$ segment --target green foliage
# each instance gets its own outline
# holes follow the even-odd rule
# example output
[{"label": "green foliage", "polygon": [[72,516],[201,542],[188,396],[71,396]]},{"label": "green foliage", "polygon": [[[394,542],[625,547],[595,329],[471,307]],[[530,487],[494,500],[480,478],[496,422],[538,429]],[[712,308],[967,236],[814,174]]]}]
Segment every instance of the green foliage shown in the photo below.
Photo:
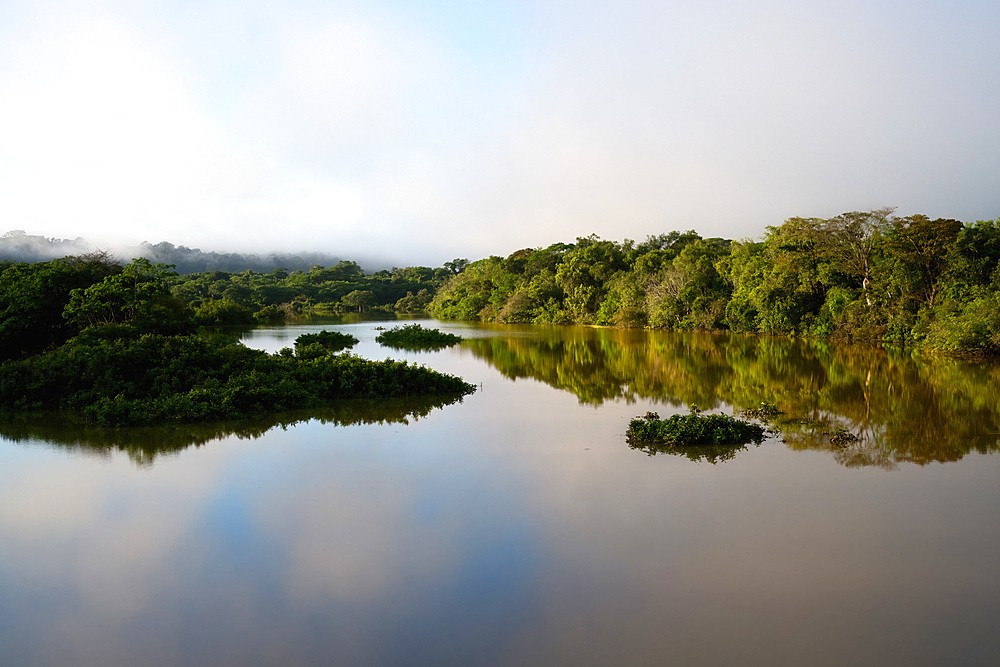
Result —
[{"label": "green foliage", "polygon": [[202,303],[195,310],[195,320],[198,324],[211,325],[244,325],[253,323],[254,315],[250,309],[237,303],[231,299],[224,298],[219,300],[213,299]]},{"label": "green foliage", "polygon": [[276,323],[284,321],[285,317],[285,312],[273,305],[268,305],[263,307],[253,314],[253,320],[260,324]]},{"label": "green foliage", "polygon": [[659,328],[710,330],[718,329],[723,326],[726,304],[730,296],[729,288],[715,265],[730,254],[730,242],[720,239],[699,239],[689,241],[669,263],[664,264],[658,273],[646,281],[645,290],[647,296],[645,306],[650,325]]},{"label": "green foliage", "polygon": [[963,225],[958,220],[944,219],[930,220],[927,216],[915,215],[899,219],[894,219],[892,232],[887,239],[886,244],[896,265],[896,274],[905,285],[904,294],[933,308],[939,285],[938,279],[946,268],[946,256],[954,244]]},{"label": "green foliage", "polygon": [[452,274],[456,275],[462,272],[470,264],[468,259],[457,258],[449,262],[445,262],[444,267],[449,270]]},{"label": "green foliage", "polygon": [[314,266],[307,271],[289,271],[277,269],[268,273],[208,271],[169,278],[170,292],[196,309],[211,301],[229,300],[249,310],[254,321],[273,322],[315,311],[340,312],[346,309],[380,308],[391,310],[398,303],[402,312],[416,312],[429,303],[437,289],[452,273],[448,268],[408,267],[366,275],[355,262],[343,261],[332,267]]},{"label": "green foliage", "polygon": [[358,345],[359,341],[354,335],[333,331],[324,330],[317,333],[309,333],[300,335],[294,342],[296,355],[302,358],[308,348],[314,350],[318,348],[324,354],[337,352]]},{"label": "green foliage", "polygon": [[[437,317],[448,319],[467,320],[476,319],[491,320],[494,309],[490,301],[494,285],[494,279],[502,272],[501,265],[502,259],[498,257],[492,257],[469,264],[464,270],[445,283],[435,296],[429,311]],[[487,305],[492,306],[488,311]]]},{"label": "green foliage", "polygon": [[147,424],[168,421],[198,421],[239,418],[302,408],[320,407],[338,398],[471,393],[475,388],[457,377],[438,373],[427,368],[390,360],[376,362],[349,355],[323,355],[305,359],[269,354],[247,348],[227,336],[167,336],[159,334],[113,338],[109,333],[116,325],[87,331],[65,345],[49,353],[0,366],[0,409],[10,411],[66,409],[79,412],[86,420],[101,424]]},{"label": "green foliage", "polygon": [[175,333],[190,332],[193,328],[193,315],[183,302],[170,294],[165,284],[165,278],[172,274],[169,267],[162,265],[153,265],[147,259],[134,259],[121,270],[86,288],[72,290],[63,314],[70,323],[80,329],[112,325],[127,325],[139,331],[155,331]]},{"label": "green foliage", "polygon": [[415,296],[412,291],[408,291],[406,296],[398,300],[395,304],[394,308],[396,312],[410,313],[423,312],[430,303],[433,297],[427,289],[421,289]]},{"label": "green foliage", "polygon": [[442,332],[437,329],[427,329],[418,324],[412,324],[393,328],[381,333],[376,337],[376,341],[383,345],[391,347],[415,350],[430,349],[437,349],[450,346],[458,343],[463,339],[459,336]]},{"label": "green foliage", "polygon": [[353,308],[358,308],[359,312],[375,303],[375,296],[373,292],[369,290],[354,290],[343,297],[341,301],[344,305]]},{"label": "green foliage", "polygon": [[644,451],[651,456],[657,453],[676,453],[692,447],[697,448],[688,454],[695,460],[705,459],[712,463],[730,458],[736,453],[734,449],[749,443],[758,443],[764,438],[765,430],[762,426],[721,414],[703,415],[694,407],[689,415],[674,415],[666,419],[660,419],[656,413],[651,412],[642,417],[631,420],[626,435],[629,447]]},{"label": "green foliage", "polygon": [[79,331],[79,325],[63,317],[63,312],[70,300],[70,295],[73,290],[86,288],[122,270],[107,253],[93,253],[76,257],[70,257],[32,264],[10,263],[0,266],[0,360],[13,359],[50,349],[63,343]]},{"label": "green foliage", "polygon": [[[849,213],[828,219],[792,218],[769,230],[762,240],[731,243],[722,239],[702,239],[693,231],[650,236],[643,243],[604,241],[595,236],[578,238],[574,244],[558,244],[431,271],[420,267],[383,272],[364,278],[401,285],[403,279],[442,281],[425,292],[409,289],[388,303],[376,283],[369,289],[374,303],[392,304],[398,311],[417,312],[422,308],[441,319],[468,319],[506,323],[576,323],[683,330],[722,330],[778,335],[813,336],[920,346],[949,354],[992,354],[994,330],[987,313],[970,309],[970,303],[983,304],[996,289],[992,282],[1000,256],[1000,231],[993,220],[964,226],[952,220],[930,220],[924,216],[892,217],[892,208]],[[276,306],[281,313],[296,314],[320,304],[335,308],[347,307],[341,298],[353,291],[364,292],[360,285],[343,283],[319,294]],[[276,289],[289,291],[307,278],[292,273]]]},{"label": "green foliage", "polygon": [[960,307],[955,304],[947,304],[938,310],[938,315],[927,327],[927,332],[922,345],[929,349],[941,352],[971,356],[986,355],[994,355],[1000,353],[1000,295],[994,292],[976,298]]}]

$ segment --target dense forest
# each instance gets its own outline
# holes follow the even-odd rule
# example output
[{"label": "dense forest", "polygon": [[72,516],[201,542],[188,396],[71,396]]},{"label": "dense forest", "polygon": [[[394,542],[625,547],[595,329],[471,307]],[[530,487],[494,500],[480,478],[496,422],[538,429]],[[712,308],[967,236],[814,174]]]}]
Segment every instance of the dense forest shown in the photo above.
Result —
[{"label": "dense forest", "polygon": [[[331,313],[377,309],[407,313],[426,312],[440,318],[503,323],[575,323],[620,327],[790,335],[906,345],[954,354],[979,355],[1000,353],[1000,219],[968,223],[919,215],[897,217],[891,209],[846,213],[832,218],[791,218],[756,240],[704,238],[694,231],[663,233],[640,242],[604,240],[594,236],[470,262],[459,258],[436,268],[416,266],[367,273],[353,260],[295,269],[280,266],[269,270],[177,272],[147,256],[145,268],[174,299],[175,308],[188,309],[197,325],[236,324],[286,320],[307,313]],[[8,359],[27,349],[41,350],[79,329],[54,304],[120,269],[105,252],[35,263],[1,261],[0,328]],[[8,324],[33,308],[17,296],[21,279],[47,285],[28,301],[52,306],[26,329]],[[102,257],[96,264],[81,258]]]},{"label": "dense forest", "polygon": [[1000,351],[1000,219],[966,224],[950,219],[931,219],[924,215],[895,216],[893,209],[846,213],[829,219],[793,218],[768,229],[762,240],[703,238],[693,231],[654,235],[641,242],[603,240],[595,236],[473,262],[438,290],[427,310],[436,317],[508,323],[573,323],[683,330],[729,330],[734,332],[821,337],[909,345],[956,354],[994,354]]},{"label": "dense forest", "polygon": [[279,321],[309,312],[329,312],[358,311],[375,308],[399,312],[421,312],[429,305],[433,296],[446,281],[465,267],[466,260],[457,259],[439,268],[418,267],[396,268],[366,274],[356,262],[342,261],[331,267],[316,265],[306,271],[281,268],[265,273],[248,270],[237,273],[213,271],[170,276],[167,281],[171,293],[193,308],[202,323],[235,324],[268,321]]}]

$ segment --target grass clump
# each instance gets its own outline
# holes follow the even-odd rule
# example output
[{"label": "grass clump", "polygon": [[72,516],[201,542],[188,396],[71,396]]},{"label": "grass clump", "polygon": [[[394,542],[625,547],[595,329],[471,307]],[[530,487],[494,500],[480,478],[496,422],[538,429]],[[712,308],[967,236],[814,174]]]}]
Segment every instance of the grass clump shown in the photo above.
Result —
[{"label": "grass clump", "polygon": [[657,413],[649,412],[644,416],[631,420],[626,435],[627,442],[631,448],[644,451],[651,456],[658,453],[682,454],[695,461],[703,459],[713,463],[730,459],[748,443],[758,443],[764,438],[765,430],[762,426],[721,414],[703,415],[694,407],[688,415],[675,415],[662,420]]},{"label": "grass clump", "polygon": [[462,337],[452,334],[444,333],[436,329],[427,329],[418,324],[413,324],[393,328],[383,332],[377,336],[376,341],[383,345],[390,347],[414,350],[438,349],[460,343]]}]

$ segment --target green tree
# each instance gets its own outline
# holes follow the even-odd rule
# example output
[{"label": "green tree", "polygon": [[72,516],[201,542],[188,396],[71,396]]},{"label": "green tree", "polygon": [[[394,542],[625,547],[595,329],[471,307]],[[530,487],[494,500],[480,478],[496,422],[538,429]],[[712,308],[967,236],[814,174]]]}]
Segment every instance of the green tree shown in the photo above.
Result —
[{"label": "green tree", "polygon": [[368,290],[355,290],[343,296],[341,300],[344,305],[350,307],[357,307],[359,312],[362,312],[365,307],[371,306],[374,302],[374,293]]},{"label": "green tree", "polygon": [[876,248],[884,233],[890,225],[892,215],[895,209],[890,206],[865,212],[848,212],[825,221],[821,227],[817,230],[829,253],[845,272],[857,278],[865,295],[866,302],[870,307],[872,303],[869,292],[871,286]]},{"label": "green tree", "polygon": [[931,220],[925,215],[914,215],[902,218],[892,220],[892,232],[887,241],[887,246],[894,257],[912,277],[913,290],[917,292],[929,308],[933,308],[938,290],[938,280],[946,268],[946,257],[962,228],[961,221],[950,219],[939,219]]},{"label": "green tree", "polygon": [[444,267],[450,271],[454,275],[461,273],[470,263],[468,259],[458,258],[444,263]]},{"label": "green tree", "polygon": [[141,330],[157,330],[161,332],[178,332],[190,329],[192,324],[191,315],[185,304],[171,294],[165,285],[165,279],[172,274],[171,267],[161,264],[154,264],[143,258],[137,258],[118,272],[84,289],[75,289],[70,294],[70,299],[64,310],[64,318],[80,329],[110,325],[128,325]]},{"label": "green tree", "polygon": [[8,264],[0,273],[0,360],[13,359],[32,354],[60,345],[79,331],[79,326],[64,319],[63,313],[73,290],[85,288],[121,270],[116,261],[105,251],[78,256],[72,256],[36,264],[16,263]]},{"label": "green tree", "polygon": [[588,237],[579,237],[574,249],[567,253],[557,267],[555,281],[565,292],[564,307],[577,323],[592,323],[595,316],[607,292],[607,286],[610,280],[615,274],[628,268],[625,252],[621,245],[614,242],[601,240],[595,234]]}]

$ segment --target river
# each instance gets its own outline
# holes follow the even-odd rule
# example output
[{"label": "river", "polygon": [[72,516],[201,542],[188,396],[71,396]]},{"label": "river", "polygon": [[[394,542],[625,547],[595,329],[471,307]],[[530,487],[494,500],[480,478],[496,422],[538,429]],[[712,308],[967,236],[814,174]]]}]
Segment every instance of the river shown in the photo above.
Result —
[{"label": "river", "polygon": [[[271,351],[290,346],[298,334],[330,328],[355,334],[362,357],[406,359],[461,376],[480,388],[461,400],[345,401],[324,411],[229,424],[113,430],[9,419],[0,423],[0,662],[4,665],[941,665],[995,665],[1000,655],[1000,447],[1000,367],[815,341],[547,326],[496,326],[423,321],[468,339],[437,352],[404,352],[377,345],[377,327],[396,323],[351,317],[247,331],[245,344]],[[765,441],[726,452],[661,453],[630,448],[624,435],[630,419],[652,411],[664,416],[696,409],[731,414],[764,401],[782,410]],[[859,440],[831,444],[839,426]]]}]

